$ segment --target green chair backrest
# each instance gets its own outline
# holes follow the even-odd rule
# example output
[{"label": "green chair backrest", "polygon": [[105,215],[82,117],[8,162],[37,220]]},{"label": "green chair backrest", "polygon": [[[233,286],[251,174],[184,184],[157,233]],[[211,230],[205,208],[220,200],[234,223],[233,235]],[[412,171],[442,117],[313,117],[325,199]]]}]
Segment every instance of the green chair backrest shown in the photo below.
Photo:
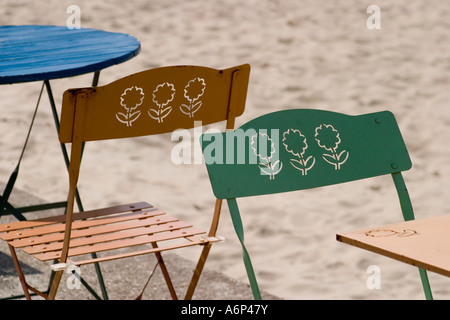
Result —
[{"label": "green chair backrest", "polygon": [[224,199],[300,190],[346,182],[407,170],[411,168],[411,161],[393,114],[387,111],[356,116],[352,116],[328,111],[303,109],[274,112],[257,118],[232,131],[221,133],[204,134],[202,141],[203,151],[214,193],[217,198]]},{"label": "green chair backrest", "polygon": [[[259,290],[247,250],[244,244],[244,232],[236,198],[301,190],[331,185],[383,175],[391,174],[397,191],[404,219],[409,220],[415,219],[410,199],[401,172],[411,168],[411,161],[406,147],[394,115],[388,111],[353,116],[323,110],[295,109],[275,112],[261,116],[248,122],[235,130],[222,133],[205,133],[201,138],[202,149],[213,191],[217,198],[227,200],[235,229],[243,249],[244,261],[255,298],[260,299]],[[425,271],[421,270],[422,280],[427,297],[432,296]]]}]

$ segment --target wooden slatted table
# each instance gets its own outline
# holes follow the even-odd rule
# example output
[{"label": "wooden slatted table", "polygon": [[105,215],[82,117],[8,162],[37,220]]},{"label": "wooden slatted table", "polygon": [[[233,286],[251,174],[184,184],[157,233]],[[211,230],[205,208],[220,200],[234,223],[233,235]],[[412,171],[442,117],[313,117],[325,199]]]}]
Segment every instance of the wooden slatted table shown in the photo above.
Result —
[{"label": "wooden slatted table", "polygon": [[337,240],[379,254],[446,276],[450,277],[450,215],[442,215],[442,216],[420,219],[374,227],[343,233],[337,234]]}]

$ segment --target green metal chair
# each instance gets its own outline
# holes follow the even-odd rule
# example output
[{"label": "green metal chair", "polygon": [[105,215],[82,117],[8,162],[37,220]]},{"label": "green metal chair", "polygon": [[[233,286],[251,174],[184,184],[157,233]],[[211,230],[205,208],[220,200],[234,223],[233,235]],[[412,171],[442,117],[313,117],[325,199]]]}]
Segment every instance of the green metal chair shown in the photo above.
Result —
[{"label": "green metal chair", "polygon": [[[331,185],[383,175],[391,174],[397,191],[404,220],[414,220],[414,213],[401,171],[411,169],[411,161],[396,121],[392,113],[386,111],[355,116],[320,110],[296,109],[275,112],[253,119],[234,131],[203,134],[201,140],[203,152],[214,194],[219,199],[226,199],[236,233],[242,246],[244,263],[255,300],[261,298],[260,292],[250,258],[244,243],[244,230],[237,202],[237,198],[301,190]],[[425,295],[427,299],[433,299],[426,271],[419,269]]]}]

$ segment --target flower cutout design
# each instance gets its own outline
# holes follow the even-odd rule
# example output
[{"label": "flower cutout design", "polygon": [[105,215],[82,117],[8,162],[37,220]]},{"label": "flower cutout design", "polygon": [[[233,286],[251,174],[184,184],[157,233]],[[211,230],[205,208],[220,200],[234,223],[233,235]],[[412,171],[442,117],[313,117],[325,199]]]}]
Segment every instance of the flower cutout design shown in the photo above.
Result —
[{"label": "flower cutout design", "polygon": [[124,108],[128,109],[129,106],[129,110],[132,111],[143,103],[143,100],[145,96],[143,92],[143,89],[135,86],[128,88],[127,87],[123,93],[120,98],[121,102],[120,103]]},{"label": "flower cutout design", "polygon": [[308,146],[306,139],[306,137],[302,134],[300,130],[294,129],[289,129],[283,133],[283,137],[282,142],[285,147],[286,151],[290,153],[299,159],[290,159],[290,162],[293,167],[302,172],[302,175],[306,175],[308,171],[315,165],[315,159],[312,155],[305,159],[304,155],[306,150]]},{"label": "flower cutout design", "polygon": [[265,133],[261,133],[259,132],[251,137],[250,146],[256,156],[258,157],[259,161],[258,165],[262,174],[269,175],[270,177],[270,181],[274,179],[276,174],[280,172],[282,168],[282,163],[279,159],[273,162],[273,158],[276,154],[276,150],[275,145],[271,138]]},{"label": "flower cutout design", "polygon": [[283,144],[285,147],[286,151],[287,151],[293,155],[299,157],[303,156],[303,155],[308,147],[307,143],[306,138],[300,131],[301,130],[292,129],[288,129],[283,135]]},{"label": "flower cutout design", "polygon": [[167,83],[159,84],[153,92],[152,97],[153,95],[153,101],[159,108],[163,108],[165,106],[174,99],[175,92],[176,92],[173,84],[169,83],[165,82]]},{"label": "flower cutout design", "polygon": [[265,133],[259,133],[257,134],[252,136],[250,146],[256,156],[257,156],[262,160],[266,162],[269,162],[276,150],[274,145],[270,137]]},{"label": "flower cutout design", "polygon": [[164,118],[169,115],[172,110],[172,106],[167,106],[174,98],[176,91],[174,85],[166,82],[157,86],[153,92],[152,96],[153,96],[152,100],[158,107],[158,109],[148,109],[148,113],[150,117],[158,121],[158,123],[162,123]]},{"label": "flower cutout design", "polygon": [[204,79],[198,77],[191,80],[187,84],[184,89],[184,96],[189,102],[189,104],[182,104],[180,107],[181,112],[187,115],[191,118],[193,117],[195,112],[196,112],[200,109],[202,105],[202,101],[197,101],[204,93],[206,88],[206,84]]},{"label": "flower cutout design", "polygon": [[324,150],[332,151],[336,149],[340,143],[341,141],[339,134],[339,132],[331,125],[321,124],[320,126],[316,128],[315,133],[315,138],[317,141],[319,145],[319,147],[326,149]]},{"label": "flower cutout design", "polygon": [[344,163],[348,160],[349,152],[345,150],[341,151],[338,155],[337,149],[341,141],[340,135],[338,131],[331,125],[327,124],[322,124],[315,129],[315,138],[318,143],[319,147],[331,152],[331,154],[326,153],[322,155],[323,159],[329,163],[335,165],[335,170],[339,170]]},{"label": "flower cutout design", "polygon": [[118,112],[116,115],[117,120],[121,122],[126,124],[129,128],[132,124],[141,114],[141,110],[133,111],[136,109],[142,104],[145,96],[142,88],[134,86],[124,90],[124,91],[120,97],[120,104],[126,111],[126,113]]},{"label": "flower cutout design", "polygon": [[189,100],[191,103],[197,100],[203,95],[206,87],[205,80],[202,78],[197,77],[196,79],[190,80],[184,90],[184,94],[185,98]]}]

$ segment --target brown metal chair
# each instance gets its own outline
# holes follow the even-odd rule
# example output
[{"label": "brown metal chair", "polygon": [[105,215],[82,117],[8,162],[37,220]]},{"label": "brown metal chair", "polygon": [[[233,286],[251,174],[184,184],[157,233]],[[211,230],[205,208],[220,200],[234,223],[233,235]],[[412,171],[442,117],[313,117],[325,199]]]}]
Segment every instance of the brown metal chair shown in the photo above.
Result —
[{"label": "brown metal chair", "polygon": [[[193,66],[177,66],[152,69],[128,76],[104,86],[66,90],[63,96],[60,133],[59,138],[62,143],[71,143],[69,175],[69,188],[65,215],[28,221],[21,221],[0,225],[0,238],[7,241],[26,297],[30,299],[30,291],[48,299],[54,299],[64,270],[71,264],[79,266],[146,254],[155,254],[173,299],[178,298],[161,254],[162,251],[200,245],[203,249],[185,297],[191,299],[212,244],[220,239],[216,234],[222,201],[216,200],[212,222],[208,234],[190,224],[169,216],[146,202],[135,203],[96,210],[74,213],[74,203],[84,143],[90,141],[125,138],[166,133],[182,128],[192,128],[196,120],[205,125],[226,120],[226,129],[233,129],[235,118],[244,112],[250,69],[249,64],[222,70]],[[60,262],[51,266],[55,273],[48,295],[32,287],[26,281],[16,254],[18,248],[42,261],[52,261],[56,259]],[[88,254],[102,252],[102,257],[95,256],[83,259]],[[134,249],[126,252],[115,250],[129,247]],[[81,260],[76,260],[78,256],[82,256]]]}]

